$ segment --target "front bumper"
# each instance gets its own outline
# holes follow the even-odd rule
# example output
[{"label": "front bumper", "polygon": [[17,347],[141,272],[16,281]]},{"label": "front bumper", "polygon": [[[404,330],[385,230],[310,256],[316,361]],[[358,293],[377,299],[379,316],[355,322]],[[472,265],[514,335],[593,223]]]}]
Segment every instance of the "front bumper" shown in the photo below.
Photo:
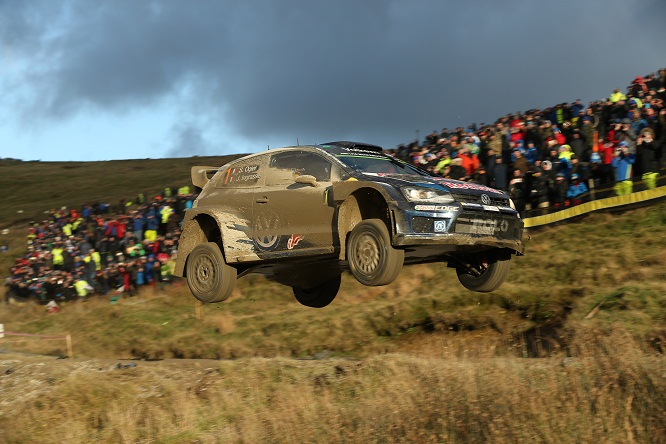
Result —
[{"label": "front bumper", "polygon": [[508,207],[487,206],[474,204],[455,204],[435,206],[429,205],[412,205],[408,208],[397,208],[393,211],[395,231],[392,244],[397,247],[422,246],[435,246],[440,245],[450,250],[467,250],[477,246],[495,248],[504,248],[512,250],[518,254],[524,254],[524,246],[522,242],[523,223],[516,211]]}]

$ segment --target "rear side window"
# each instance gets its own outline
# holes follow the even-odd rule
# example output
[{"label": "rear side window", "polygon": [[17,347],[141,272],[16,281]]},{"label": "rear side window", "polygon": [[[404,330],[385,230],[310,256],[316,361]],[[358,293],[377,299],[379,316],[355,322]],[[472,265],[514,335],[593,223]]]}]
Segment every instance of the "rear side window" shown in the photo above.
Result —
[{"label": "rear side window", "polygon": [[311,175],[315,177],[318,182],[328,182],[331,178],[331,162],[324,158],[313,153],[298,151],[293,152],[285,152],[274,154],[271,158],[269,164],[269,171],[266,180],[266,185],[276,185],[286,183],[293,183],[295,175]]}]

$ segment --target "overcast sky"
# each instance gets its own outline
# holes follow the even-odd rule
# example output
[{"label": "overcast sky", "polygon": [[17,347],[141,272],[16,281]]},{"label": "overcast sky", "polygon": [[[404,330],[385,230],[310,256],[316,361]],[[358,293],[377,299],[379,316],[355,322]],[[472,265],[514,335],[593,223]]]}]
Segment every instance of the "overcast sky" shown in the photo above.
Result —
[{"label": "overcast sky", "polygon": [[438,129],[494,121],[499,115],[581,99],[586,102],[607,97],[614,87],[625,88],[633,78],[666,67],[666,1],[662,0],[340,0],[330,1],[308,0],[0,0],[0,156],[26,160],[63,161],[177,157],[253,152],[281,146],[353,139],[391,148]]}]

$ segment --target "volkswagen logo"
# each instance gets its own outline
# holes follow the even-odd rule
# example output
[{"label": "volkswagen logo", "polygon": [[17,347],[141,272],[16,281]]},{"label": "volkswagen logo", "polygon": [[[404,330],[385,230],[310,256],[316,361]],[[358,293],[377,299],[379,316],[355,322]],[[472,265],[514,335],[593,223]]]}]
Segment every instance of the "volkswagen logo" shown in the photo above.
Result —
[{"label": "volkswagen logo", "polygon": [[481,202],[486,205],[489,205],[491,202],[491,200],[489,196],[485,194],[482,194],[481,197]]}]

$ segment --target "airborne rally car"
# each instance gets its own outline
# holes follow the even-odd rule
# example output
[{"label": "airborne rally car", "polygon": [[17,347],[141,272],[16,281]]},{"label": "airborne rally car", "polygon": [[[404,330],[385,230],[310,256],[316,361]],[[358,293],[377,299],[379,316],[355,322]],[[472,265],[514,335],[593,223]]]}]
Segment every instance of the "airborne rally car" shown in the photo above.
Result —
[{"label": "airborne rally car", "polygon": [[332,302],[339,289],[342,271],[348,270],[361,284],[372,286],[387,285],[396,279],[404,264],[443,262],[456,269],[460,283],[470,291],[491,292],[501,285],[509,273],[511,256],[523,254],[522,234],[523,224],[506,193],[484,186],[436,177],[386,154],[378,146],[349,142],[333,142],[328,144],[282,148],[247,156],[220,167],[192,167],[192,183],[203,189],[184,217],[175,270],[176,276],[185,276],[193,296],[204,302],[222,302],[231,294],[237,278],[248,273],[259,273],[274,281],[292,287],[295,297],[302,305],[321,308]]}]

